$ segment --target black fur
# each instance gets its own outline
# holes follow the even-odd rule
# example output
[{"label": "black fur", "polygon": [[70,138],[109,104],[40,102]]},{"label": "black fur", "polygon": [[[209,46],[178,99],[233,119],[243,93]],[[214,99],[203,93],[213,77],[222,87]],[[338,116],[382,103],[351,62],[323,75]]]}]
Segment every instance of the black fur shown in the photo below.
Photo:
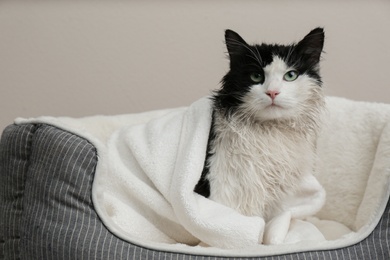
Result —
[{"label": "black fur", "polygon": [[[238,34],[231,30],[225,30],[225,39],[230,61],[230,69],[221,82],[222,87],[213,94],[213,107],[214,111],[222,112],[227,118],[235,112],[242,103],[242,98],[250,89],[250,87],[253,83],[250,78],[250,73],[261,73],[264,75],[263,68],[272,63],[274,54],[278,56],[285,61],[287,65],[298,71],[299,75],[306,74],[317,81],[318,85],[322,84],[318,66],[324,42],[324,32],[322,28],[315,28],[298,43],[289,45],[266,44],[256,45],[248,45]],[[197,193],[206,197],[210,196],[210,185],[207,176],[209,172],[208,159],[211,156],[210,147],[215,137],[214,124],[214,116],[213,116],[204,168],[200,179],[194,190]]]},{"label": "black fur", "polygon": [[[206,156],[205,161],[204,167],[199,181],[195,187],[194,191],[199,194],[207,198],[210,196],[210,184],[207,178],[207,176],[209,172],[209,166],[207,162],[208,158],[212,155],[210,146],[211,146],[212,140],[214,140],[215,136],[214,128],[212,127],[211,126],[210,130]],[[211,125],[213,125],[214,121],[214,115],[212,121]]]}]

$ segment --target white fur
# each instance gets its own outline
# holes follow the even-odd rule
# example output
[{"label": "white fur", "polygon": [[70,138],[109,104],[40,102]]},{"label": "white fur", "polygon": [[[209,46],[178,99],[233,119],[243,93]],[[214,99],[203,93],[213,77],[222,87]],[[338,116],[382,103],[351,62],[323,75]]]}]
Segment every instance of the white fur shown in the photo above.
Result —
[{"label": "white fur", "polygon": [[[282,59],[274,55],[273,62],[264,68],[265,78],[264,84],[252,85],[249,95],[244,96],[243,113],[251,114],[255,113],[256,119],[260,121],[263,121],[275,119],[289,119],[295,116],[293,115],[304,113],[303,108],[308,106],[304,103],[312,96],[311,88],[319,88],[316,83],[311,78],[304,74],[299,76],[295,81],[290,82],[283,80],[284,74],[290,70],[291,70]],[[274,101],[274,105],[272,105],[272,99],[265,93],[268,91],[276,91],[280,92]]]},{"label": "white fur", "polygon": [[[293,194],[304,175],[312,174],[315,157],[315,140],[317,135],[319,118],[324,103],[321,88],[315,84],[314,80],[305,75],[300,75],[295,81],[289,82],[283,80],[283,76],[290,68],[279,58],[275,56],[273,62],[264,69],[265,75],[265,83],[253,86],[243,99],[243,103],[238,112],[228,119],[220,113],[215,112],[215,139],[211,145],[211,156],[208,162],[211,171],[208,177],[210,184],[210,199],[233,208],[246,215],[264,217],[267,221],[280,212],[285,198]],[[266,94],[266,90],[274,90],[279,92],[274,101]]]}]

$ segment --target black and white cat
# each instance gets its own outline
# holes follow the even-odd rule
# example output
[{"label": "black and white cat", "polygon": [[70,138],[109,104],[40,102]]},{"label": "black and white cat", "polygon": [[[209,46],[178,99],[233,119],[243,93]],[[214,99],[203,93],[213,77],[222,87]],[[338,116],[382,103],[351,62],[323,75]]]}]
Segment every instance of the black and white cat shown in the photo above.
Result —
[{"label": "black and white cat", "polygon": [[315,159],[316,139],[320,126],[320,115],[325,105],[319,68],[319,64],[324,42],[324,30],[317,27],[296,44],[286,46],[273,44],[249,45],[234,31],[226,30],[225,38],[230,61],[230,69],[222,80],[222,87],[213,94],[213,115],[205,166],[200,180],[195,188],[195,192],[234,209],[245,215],[263,217],[267,222],[282,211],[283,201],[296,191],[298,184],[305,174],[312,174]]}]

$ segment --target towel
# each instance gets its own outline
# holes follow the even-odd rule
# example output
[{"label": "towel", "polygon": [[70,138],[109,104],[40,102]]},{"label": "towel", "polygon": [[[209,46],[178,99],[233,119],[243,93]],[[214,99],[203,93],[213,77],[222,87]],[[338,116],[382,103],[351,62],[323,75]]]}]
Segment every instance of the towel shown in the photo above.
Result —
[{"label": "towel", "polygon": [[[185,249],[190,252],[222,253],[218,248],[227,249],[231,253],[244,248],[255,255],[266,255],[341,246],[355,242],[374,227],[384,209],[385,198],[388,194],[390,133],[388,125],[390,118],[390,105],[350,101],[345,99],[328,97],[326,101],[328,113],[325,117],[325,126],[318,139],[318,159],[316,170],[303,179],[298,193],[284,205],[284,212],[267,223],[260,217],[242,215],[232,209],[192,192],[200,177],[204,164],[211,121],[211,103],[209,98],[203,98],[186,107],[119,116],[99,116],[76,119],[64,117],[59,118],[43,117],[32,119],[17,119],[16,123],[39,122],[51,124],[85,137],[96,146],[99,158],[93,185],[93,201],[97,212],[104,223],[112,232],[125,240],[150,247],[173,251]],[[345,194],[350,200],[341,200]],[[279,246],[266,246],[261,244],[271,244]],[[332,239],[338,243],[324,241]],[[325,202],[324,187],[327,194]],[[361,140],[363,135],[367,140]]]},{"label": "towel", "polygon": [[193,192],[194,188],[200,177],[204,164],[211,119],[210,103],[208,99],[202,99],[184,110],[172,112],[143,124],[123,128],[113,134],[108,143],[107,170],[99,173],[96,178],[94,185],[95,205],[98,205],[100,214],[108,226],[115,226],[115,230],[123,236],[135,236],[141,239],[165,243],[181,243],[191,245],[196,245],[202,242],[212,246],[227,248],[241,247],[257,244],[264,227],[264,221],[258,217],[249,217],[243,216],[231,209],[213,202]]},{"label": "towel", "polygon": [[105,223],[123,237],[136,237],[140,239],[163,243],[181,243],[189,245],[206,244],[213,247],[224,248],[243,248],[256,245],[263,242],[263,236],[266,236],[265,242],[274,244],[283,242],[287,234],[291,218],[297,215],[301,217],[312,215],[318,211],[324,202],[324,191],[315,178],[311,175],[306,177],[302,183],[302,193],[286,207],[286,212],[290,212],[290,216],[274,220],[277,225],[266,228],[264,220],[260,217],[242,215],[232,209],[217,203],[197,194],[193,190],[199,179],[204,166],[207,144],[211,121],[211,99],[205,98],[192,104],[186,109],[175,111],[141,124],[124,127],[113,134],[107,145],[107,169],[99,172],[94,183],[94,201]]}]

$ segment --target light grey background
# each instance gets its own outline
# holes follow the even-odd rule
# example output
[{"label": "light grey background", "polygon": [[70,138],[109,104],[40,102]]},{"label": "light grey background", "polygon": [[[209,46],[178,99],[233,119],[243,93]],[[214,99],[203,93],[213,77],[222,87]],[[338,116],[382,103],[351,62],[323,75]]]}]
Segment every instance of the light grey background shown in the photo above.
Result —
[{"label": "light grey background", "polygon": [[112,115],[188,105],[218,87],[220,80],[228,68],[223,37],[225,28],[234,29],[249,42],[263,42],[288,43],[299,40],[316,26],[324,26],[326,33],[325,52],[322,64],[322,73],[327,94],[358,100],[390,103],[390,0],[354,1],[281,1],[249,0],[201,1],[56,1],[18,1],[2,0],[0,7],[0,131],[16,117],[33,117],[42,115],[79,117],[99,114]]}]

